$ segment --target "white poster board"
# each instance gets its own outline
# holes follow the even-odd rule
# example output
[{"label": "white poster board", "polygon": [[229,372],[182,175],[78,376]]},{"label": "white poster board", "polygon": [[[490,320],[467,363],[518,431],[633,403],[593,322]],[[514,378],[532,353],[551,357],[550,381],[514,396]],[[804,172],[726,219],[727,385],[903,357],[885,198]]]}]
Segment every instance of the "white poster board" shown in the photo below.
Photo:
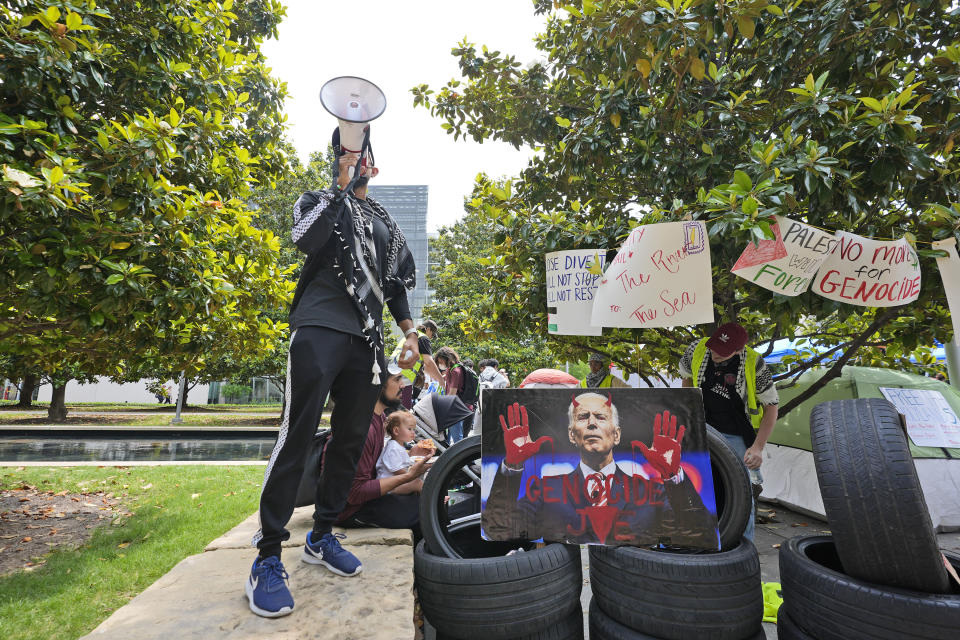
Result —
[{"label": "white poster board", "polygon": [[833,251],[821,267],[814,281],[813,291],[826,298],[853,305],[871,307],[887,307],[903,305],[918,299],[921,286],[921,273],[917,254],[905,239],[890,241],[879,241],[838,230],[836,234],[836,244]]},{"label": "white poster board", "polygon": [[907,433],[916,446],[945,447],[960,447],[960,420],[940,391],[925,389],[895,388],[879,387],[886,399],[891,402],[906,419]]},{"label": "white poster board", "polygon": [[583,335],[598,336],[602,334],[602,326],[591,326],[591,317],[594,294],[602,275],[606,252],[598,249],[583,249],[546,253],[546,280],[549,333],[563,335]]},{"label": "white poster board", "polygon": [[955,238],[932,242],[933,249],[945,251],[950,255],[936,259],[950,311],[954,331],[953,336],[954,344],[960,345],[960,258],[957,253]]},{"label": "white poster board", "polygon": [[762,287],[786,296],[796,296],[807,291],[819,268],[835,248],[836,242],[832,234],[799,222],[776,215],[777,222],[772,227],[776,238],[770,240],[763,240],[756,244],[751,241],[730,272]]},{"label": "white poster board", "polygon": [[633,229],[606,270],[594,297],[592,324],[596,326],[649,328],[691,325],[714,322],[712,280],[709,243],[704,223],[699,220],[638,226]]}]

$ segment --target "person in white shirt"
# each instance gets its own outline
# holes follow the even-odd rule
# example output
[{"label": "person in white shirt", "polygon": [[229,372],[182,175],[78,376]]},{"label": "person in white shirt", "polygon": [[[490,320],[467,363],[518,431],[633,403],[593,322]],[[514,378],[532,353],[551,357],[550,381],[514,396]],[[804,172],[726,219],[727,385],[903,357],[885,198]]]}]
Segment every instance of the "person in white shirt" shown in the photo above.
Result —
[{"label": "person in white shirt", "polygon": [[[388,478],[393,476],[405,474],[410,466],[416,461],[406,449],[406,445],[415,439],[415,431],[416,423],[414,415],[405,411],[397,411],[387,417],[384,427],[386,441],[382,452],[376,466],[377,478]],[[400,495],[421,492],[423,483],[422,476],[391,489],[390,493]]]}]

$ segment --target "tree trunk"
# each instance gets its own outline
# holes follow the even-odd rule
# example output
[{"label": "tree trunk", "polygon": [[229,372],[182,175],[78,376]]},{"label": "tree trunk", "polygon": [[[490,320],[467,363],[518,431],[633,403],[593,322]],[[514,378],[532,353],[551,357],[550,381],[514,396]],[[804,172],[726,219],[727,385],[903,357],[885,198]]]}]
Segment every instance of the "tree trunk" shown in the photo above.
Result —
[{"label": "tree trunk", "polygon": [[48,419],[52,422],[61,422],[65,420],[67,415],[67,410],[65,406],[65,393],[67,381],[60,385],[54,385],[50,406],[48,410]]},{"label": "tree trunk", "polygon": [[36,387],[37,378],[36,375],[30,374],[24,376],[20,384],[19,398],[17,406],[20,407],[31,407],[33,394]]}]

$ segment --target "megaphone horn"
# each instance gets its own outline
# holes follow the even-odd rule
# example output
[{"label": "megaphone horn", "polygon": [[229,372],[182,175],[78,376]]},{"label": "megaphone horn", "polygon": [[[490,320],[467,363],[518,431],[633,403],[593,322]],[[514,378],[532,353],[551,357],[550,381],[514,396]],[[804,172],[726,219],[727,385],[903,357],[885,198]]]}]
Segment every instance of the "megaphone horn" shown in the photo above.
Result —
[{"label": "megaphone horn", "polygon": [[327,81],[320,90],[320,99],[323,106],[330,114],[337,118],[340,131],[340,144],[343,152],[361,153],[365,132],[369,127],[368,123],[382,115],[386,107],[386,99],[382,90],[370,81],[354,76],[340,76]]}]

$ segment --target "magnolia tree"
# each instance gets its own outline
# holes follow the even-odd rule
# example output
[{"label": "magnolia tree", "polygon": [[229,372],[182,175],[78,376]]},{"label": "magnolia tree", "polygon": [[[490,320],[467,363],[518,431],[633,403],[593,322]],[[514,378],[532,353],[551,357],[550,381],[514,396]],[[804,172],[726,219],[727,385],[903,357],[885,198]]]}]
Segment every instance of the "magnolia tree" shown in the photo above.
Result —
[{"label": "magnolia tree", "polygon": [[[558,8],[539,0],[532,10],[548,14],[545,30],[535,39],[542,58],[525,66],[512,56],[463,42],[453,50],[463,76],[441,88],[415,87],[414,103],[429,108],[454,138],[495,139],[536,150],[526,170],[509,182],[480,179],[470,204],[493,228],[497,249],[485,261],[490,325],[518,332],[546,329],[544,252],[595,247],[615,249],[635,225],[689,219],[708,221],[716,321],[742,321],[763,353],[780,337],[810,338],[832,354],[792,356],[782,379],[792,379],[811,366],[831,363],[823,384],[855,357],[873,365],[906,365],[911,353],[930,363],[929,345],[951,337],[949,316],[929,242],[954,236],[959,220],[956,141],[960,60],[960,15],[951,2],[739,1],[735,2],[584,0]],[[809,292],[796,297],[781,296],[732,275],[729,271],[749,241],[773,237],[770,226],[776,213],[823,228],[885,239],[907,237],[919,253],[924,289],[914,304],[880,309],[837,303]],[[675,370],[684,345],[714,328],[710,325],[672,329],[608,329],[602,338],[557,338],[555,342],[603,351],[641,374]],[[788,410],[817,390],[816,386],[783,408]]]},{"label": "magnolia tree", "polygon": [[27,370],[57,374],[65,363],[84,374],[122,375],[121,364],[137,367],[138,360],[164,359],[171,371],[193,367],[213,349],[268,349],[281,328],[261,310],[283,306],[292,289],[276,259],[280,246],[272,232],[255,227],[247,200],[254,185],[267,183],[288,161],[281,149],[283,85],[269,76],[258,47],[264,38],[274,36],[284,10],[276,0],[213,3],[190,0],[130,3],[119,0],[48,2],[14,1],[0,7],[0,270],[0,349],[27,364]]}]

